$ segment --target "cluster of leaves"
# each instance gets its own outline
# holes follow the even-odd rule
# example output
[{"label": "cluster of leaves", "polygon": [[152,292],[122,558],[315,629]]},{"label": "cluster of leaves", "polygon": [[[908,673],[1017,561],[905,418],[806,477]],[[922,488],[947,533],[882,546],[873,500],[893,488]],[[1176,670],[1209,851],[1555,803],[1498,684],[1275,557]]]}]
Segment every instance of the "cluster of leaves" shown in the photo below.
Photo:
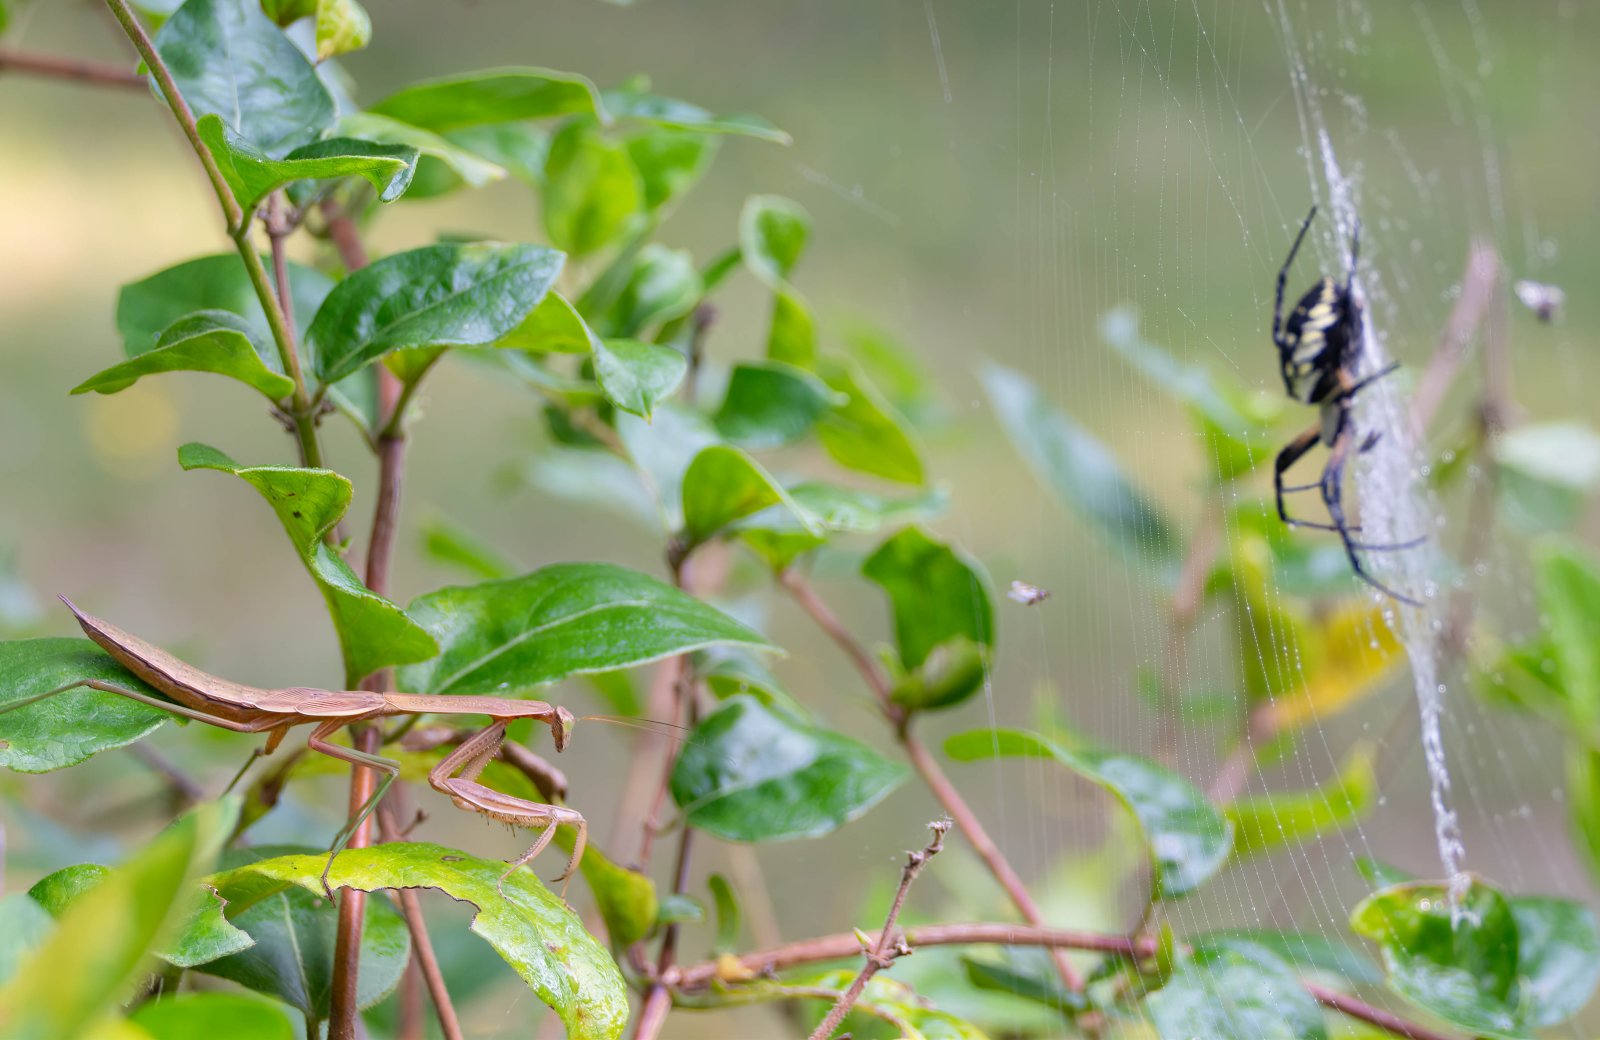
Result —
[{"label": "cluster of leaves", "polygon": [[[892,719],[902,732],[919,713],[956,709],[980,691],[998,645],[991,582],[978,562],[920,525],[941,510],[912,421],[928,404],[916,366],[880,336],[833,349],[798,282],[812,223],[795,201],[757,194],[728,216],[729,246],[704,264],[656,235],[729,136],[782,143],[784,134],[754,116],[719,116],[633,81],[603,91],[580,75],[539,68],[496,69],[415,84],[362,108],[335,58],[366,43],[371,23],[355,1],[190,0],[146,15],[161,25],[153,46],[186,102],[228,208],[243,214],[235,253],[189,259],[122,288],[116,318],[125,357],[74,388],[110,394],[164,372],[219,374],[264,396],[296,429],[303,465],[244,464],[203,443],[182,447],[180,466],[234,475],[267,500],[328,608],[350,688],[386,668],[406,693],[515,695],[582,675],[615,694],[627,669],[678,656],[712,701],[675,759],[668,789],[686,824],[730,843],[820,837],[869,812],[909,771],[818,717],[766,667],[767,637],[685,590],[684,573],[702,553],[738,554],[726,593],[765,589],[821,557],[852,561],[886,596],[894,642],[884,650]],[[330,1014],[335,916],[317,895],[325,857],[308,848],[228,847],[272,805],[261,783],[246,796],[201,806],[115,870],[80,863],[0,903],[0,1021],[9,1035],[176,1036],[233,1022],[231,1035],[289,1036],[288,1007],[313,1029]],[[436,525],[426,547],[478,579],[398,603],[372,590],[350,566],[339,532],[357,492],[350,480],[317,461],[316,421],[335,412],[376,449],[408,433],[412,395],[447,358],[479,364],[542,408],[549,440],[526,469],[538,486],[646,517],[675,582],[606,563],[555,564],[522,574],[465,530]],[[327,880],[336,889],[436,888],[477,908],[471,927],[579,1037],[617,1037],[628,1018],[624,949],[704,910],[590,846],[580,864],[611,947],[591,936],[571,908],[526,870],[496,886],[502,866],[439,845],[399,842],[342,853]],[[1351,922],[1380,945],[1389,986],[1424,1008],[1482,1035],[1516,1036],[1571,1015],[1597,982],[1575,964],[1600,952],[1594,921],[1558,901],[1512,900],[1479,883],[1469,897],[1479,932],[1440,932],[1440,892],[1389,878]],[[965,961],[965,986],[1032,1000],[1059,1016],[1149,1017],[1164,1034],[1326,1036],[1321,1010],[1298,980],[1312,972],[1371,982],[1371,965],[1313,937],[1268,933],[1163,937],[1156,957],[1105,959],[1085,992],[1066,991],[1041,962],[1017,951]],[[1153,905],[1192,895],[1231,862],[1357,822],[1375,800],[1371,751],[1355,748],[1332,786],[1216,804],[1183,777],[1140,757],[1019,730],[979,729],[952,737],[943,750],[956,762],[1017,755],[1052,761],[1101,789],[1137,827]],[[1233,605],[1239,647],[1290,640],[1293,674],[1242,651],[1240,684],[1281,749],[1308,720],[1341,709],[1375,686],[1397,651],[1368,608],[1310,612],[1274,593],[1343,591],[1343,561],[1308,549],[1244,504],[1227,517],[1228,542],[1205,588]],[[146,736],[169,718],[160,709],[93,690],[39,696],[88,678],[155,693],[86,639],[33,639],[0,644],[0,762],[23,773],[63,769]],[[983,379],[1008,432],[1044,479],[1162,584],[1176,581],[1188,551],[1177,525],[1119,469],[1111,452],[1015,373],[991,366]],[[511,178],[538,194],[543,242],[446,239],[354,268],[286,263],[282,299],[274,299],[249,228],[259,214],[275,238],[348,215],[371,222],[388,206]],[[1213,461],[1214,487],[1246,476],[1270,451],[1275,407],[1145,344],[1128,314],[1110,315],[1107,343],[1191,410]],[[707,356],[711,299],[742,270],[770,301],[761,356],[719,364]],[[359,1005],[371,1008],[393,988],[410,951],[400,915],[374,900],[363,930]],[[879,977],[861,1004],[905,1035],[981,1036],[978,1027]],[[1552,712],[1600,702],[1578,633],[1558,645],[1568,686],[1517,687],[1517,702]],[[191,993],[122,1011],[151,962],[169,979],[190,970],[232,981],[253,995]],[[731,884],[712,880],[720,951],[737,943],[738,898]],[[719,993],[725,1000],[787,999],[794,988],[757,983]],[[496,762],[484,782],[531,798],[527,780]],[[843,990],[848,972],[791,980],[813,996]],[[415,777],[443,753],[393,751]],[[379,371],[398,383],[398,402],[384,406]],[[310,772],[299,760],[271,782]]]}]

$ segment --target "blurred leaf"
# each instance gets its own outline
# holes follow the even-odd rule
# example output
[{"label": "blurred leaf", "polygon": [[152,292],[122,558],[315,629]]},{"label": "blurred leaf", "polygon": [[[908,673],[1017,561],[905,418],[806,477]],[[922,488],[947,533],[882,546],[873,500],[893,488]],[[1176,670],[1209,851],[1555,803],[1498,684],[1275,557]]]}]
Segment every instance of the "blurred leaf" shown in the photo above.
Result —
[{"label": "blurred leaf", "polygon": [[[0,764],[23,773],[41,773],[74,765],[105,749],[126,746],[149,734],[173,716],[152,706],[108,692],[78,688],[0,714]],[[159,698],[158,694],[89,640],[80,638],[43,638],[0,642],[0,708],[81,680],[98,679]]]},{"label": "blurred leaf", "polygon": [[1573,743],[1567,747],[1566,793],[1574,842],[1583,853],[1593,877],[1600,878],[1600,749]]},{"label": "blurred leaf", "polygon": [[[1284,671],[1284,682],[1270,707],[1265,708],[1267,724],[1276,732],[1322,723],[1357,704],[1380,688],[1383,680],[1401,663],[1404,654],[1397,635],[1382,616],[1387,607],[1375,607],[1363,599],[1337,608],[1322,617],[1310,631],[1301,630],[1301,657]],[[1259,655],[1269,646],[1277,654],[1287,653],[1282,633],[1291,629],[1286,626],[1265,642],[1257,642],[1266,633],[1258,632],[1243,653]]]},{"label": "blurred leaf", "polygon": [[704,134],[725,134],[746,136],[786,145],[793,143],[791,137],[758,116],[741,114],[719,117],[698,106],[679,100],[651,94],[644,90],[616,89],[603,94],[606,109],[614,119],[638,119],[675,129],[693,131]]},{"label": "blurred leaf", "polygon": [[[327,852],[313,852],[301,846],[272,846],[232,849],[223,857],[223,872],[207,881],[228,902],[232,923],[255,939],[250,949],[199,966],[201,972],[238,983],[248,989],[282,1000],[310,1019],[326,1020],[330,1012],[338,909],[323,897],[319,882],[312,892],[285,885],[235,890],[231,881],[262,862],[279,863],[279,857],[316,861],[315,878],[327,862]],[[396,986],[410,954],[409,930],[400,914],[387,899],[368,900],[362,930],[357,1006],[363,1009],[376,1003]],[[344,865],[343,853],[334,868]]]},{"label": "blurred leaf", "polygon": [[[609,451],[584,448],[553,448],[542,452],[530,460],[525,472],[528,483],[550,497],[592,510],[597,509],[612,513],[638,525],[645,530],[654,532],[658,525],[658,515],[655,504],[638,471]],[[662,411],[658,409],[654,420],[659,425]],[[636,419],[640,426],[648,430],[648,424]]]},{"label": "blurred leaf", "polygon": [[309,328],[306,341],[313,356],[313,368],[322,382],[335,382],[391,350],[410,347],[487,345],[513,330],[536,307],[560,272],[564,259],[560,253],[540,246],[492,243],[429,246],[387,256],[350,275],[329,294]]},{"label": "blurred leaf", "polygon": [[1354,859],[1354,866],[1368,884],[1376,889],[1401,885],[1416,880],[1415,876],[1372,857],[1361,856]]},{"label": "blurred leaf", "polygon": [[775,290],[772,315],[765,354],[769,359],[806,368],[815,368],[817,364],[817,336],[814,319],[804,298],[794,289],[785,287]]},{"label": "blurred leaf", "polygon": [[318,62],[364,48],[370,40],[371,24],[369,14],[354,0],[262,0],[262,11],[277,24],[285,28],[302,18],[313,18],[315,52]]},{"label": "blurred leaf", "polygon": [[1472,1034],[1514,1040],[1531,1035],[1519,979],[1517,920],[1500,892],[1475,879],[1463,899],[1458,920],[1452,924],[1452,904],[1445,885],[1415,881],[1385,888],[1362,901],[1351,914],[1351,929],[1379,945],[1390,988],[1417,1006]]},{"label": "blurred leaf", "polygon": [[891,603],[899,660],[907,672],[921,666],[935,648],[954,637],[963,637],[984,648],[993,645],[993,611],[987,579],[980,564],[965,553],[934,540],[918,527],[907,527],[886,540],[862,565],[861,573],[884,590]]},{"label": "blurred leaf", "polygon": [[[470,929],[491,944],[541,999],[561,1016],[571,1040],[612,1040],[621,1035],[628,1015],[625,985],[612,959],[585,930],[574,912],[527,869],[513,873],[496,889],[505,866],[430,844],[394,843],[341,852],[328,879],[333,888],[353,887],[368,891],[398,887],[432,887],[478,908]],[[285,855],[233,869],[210,879],[225,898],[241,905],[254,905],[294,884],[312,894],[321,893],[319,877],[326,862],[326,855]],[[368,900],[369,907],[384,901]]]},{"label": "blurred leaf", "polygon": [[[190,968],[248,948],[254,942],[249,935],[232,924],[223,915],[224,903],[214,892],[205,889],[184,919],[174,927],[173,934],[157,946],[155,953],[170,964],[182,968]],[[95,889],[113,872],[98,864],[88,863],[63,868],[46,876],[32,886],[26,894],[55,918],[60,919],[76,901]]]},{"label": "blurred leaf", "polygon": [[[620,866],[608,858],[591,842],[587,846],[579,869],[594,898],[605,925],[609,939],[615,948],[624,948],[646,937],[656,922],[659,914],[658,896],[654,883],[646,874]],[[570,853],[572,838],[570,830],[558,831],[557,842]]]},{"label": "blurred leaf", "polygon": [[1358,744],[1349,753],[1337,777],[1327,786],[1300,791],[1276,792],[1264,796],[1241,798],[1223,808],[1234,829],[1234,854],[1240,858],[1292,844],[1298,846],[1319,836],[1357,824],[1370,813],[1378,795],[1374,748],[1368,744]]},{"label": "blurred leaf", "polygon": [[751,697],[738,695],[722,703],[700,722],[678,756],[671,778],[671,792],[689,824],[728,841],[757,842],[821,836],[866,812],[906,777],[905,767],[885,760],[869,748],[843,736],[773,712]]},{"label": "blurred leaf", "polygon": [[923,484],[925,476],[920,450],[905,421],[882,397],[852,361],[835,359],[824,363],[819,373],[830,388],[847,399],[846,403],[829,408],[816,423],[817,436],[825,451],[838,463],[847,468],[901,483]]},{"label": "blurred leaf", "polygon": [[800,439],[829,407],[847,404],[848,398],[832,390],[817,377],[801,368],[779,362],[742,362],[733,368],[723,402],[713,418],[719,433],[733,443],[753,451],[776,449]]},{"label": "blurred leaf", "polygon": [[642,247],[633,259],[630,272],[614,304],[598,321],[608,336],[634,336],[648,326],[673,319],[689,312],[702,295],[702,284],[691,255],[687,251],[670,249],[657,243],[648,243]]},{"label": "blurred leaf", "polygon": [[742,933],[741,911],[736,891],[726,877],[719,874],[712,874],[707,877],[707,885],[712,896],[715,910],[716,932],[712,947],[713,952],[731,952],[738,949]]},{"label": "blurred leaf", "polygon": [[0,900],[0,990],[12,979],[20,968],[53,930],[55,920],[41,905],[24,893],[15,893]]},{"label": "blurred leaf", "polygon": [[1517,926],[1519,988],[1528,1025],[1540,1029],[1555,1027],[1575,1015],[1587,1005],[1600,982],[1600,929],[1592,910],[1576,901],[1545,897],[1521,896],[1508,899]]},{"label": "blurred leaf", "polygon": [[705,920],[705,909],[698,900],[686,894],[680,893],[669,893],[660,902],[656,924],[657,930],[670,925],[690,923],[697,924]]},{"label": "blurred leaf", "polygon": [[217,1040],[220,1036],[230,1040],[293,1040],[296,1036],[294,1026],[279,1004],[253,997],[230,993],[181,993],[162,996],[160,1000],[146,1002],[133,1010],[129,1020],[160,1040]]},{"label": "blurred leaf", "polygon": [[932,648],[923,663],[897,681],[890,695],[895,703],[913,710],[939,709],[961,703],[982,688],[989,669],[988,648],[964,636],[955,636]]},{"label": "blurred leaf", "polygon": [[419,154],[412,183],[406,194],[406,198],[419,199],[437,196],[465,184],[472,187],[480,187],[503,178],[507,172],[505,168],[448,138],[405,122],[370,112],[355,112],[342,116],[335,129],[340,136],[415,149]]},{"label": "blurred leaf", "polygon": [[810,216],[800,204],[784,197],[773,195],[755,195],[746,200],[739,218],[739,242],[744,263],[762,282],[775,290],[785,286],[806,246],[812,225]]},{"label": "blurred leaf", "polygon": [[720,647],[701,652],[695,664],[695,673],[715,698],[725,700],[742,695],[753,697],[769,710],[805,721],[807,712],[755,655],[737,647]]},{"label": "blurred leaf", "polygon": [[1161,1037],[1242,1037],[1323,1040],[1328,1036],[1318,1002],[1302,987],[1290,968],[1263,946],[1241,942],[1226,942],[1210,948],[1196,949],[1192,957],[1181,959],[1167,984],[1144,1000],[1143,1006]]},{"label": "blurred leaf", "polygon": [[497,348],[521,349],[539,353],[583,354],[591,352],[600,342],[571,303],[555,291],[549,291],[523,321],[494,344]]},{"label": "blurred leaf", "polygon": [[1382,982],[1381,975],[1369,959],[1351,945],[1349,940],[1315,933],[1288,932],[1248,929],[1227,929],[1205,933],[1194,940],[1197,946],[1212,947],[1241,942],[1268,950],[1281,960],[1297,969],[1330,973],[1352,984],[1369,984]]},{"label": "blurred leaf", "polygon": [[186,0],[156,34],[154,44],[195,117],[214,114],[269,156],[281,157],[296,147],[317,139],[335,118],[335,102],[304,55],[261,10],[259,0]]},{"label": "blurred leaf", "polygon": [[627,232],[644,207],[643,185],[624,144],[603,138],[588,120],[577,119],[564,126],[552,140],[545,167],[542,198],[544,226],[552,243],[576,257],[585,256],[613,243]]},{"label": "blurred leaf", "polygon": [[675,349],[626,339],[608,339],[594,344],[594,368],[598,383],[610,402],[624,411],[650,420],[656,402],[671,394],[683,380],[688,368],[687,359]]},{"label": "blurred leaf", "polygon": [[850,533],[870,533],[887,526],[918,521],[938,515],[946,509],[949,498],[942,489],[936,488],[907,497],[890,498],[870,492],[818,482],[804,482],[788,488],[789,496],[821,525],[824,533],[814,533],[801,525],[795,514],[786,508],[770,507],[738,523],[742,539],[777,572],[787,568],[800,556],[826,543],[829,532]]},{"label": "blurred leaf", "polygon": [[978,729],[952,736],[945,741],[945,753],[959,762],[995,757],[1049,757],[1107,790],[1135,815],[1144,834],[1153,866],[1153,894],[1155,898],[1179,898],[1197,889],[1225,864],[1231,845],[1231,826],[1226,817],[1187,781],[1143,759],[1127,754],[1068,750],[1031,732],[1003,729]]},{"label": "blurred leaf", "polygon": [[770,507],[780,506],[789,510],[803,527],[816,532],[815,521],[806,514],[762,466],[740,449],[724,445],[711,445],[698,452],[684,474],[682,488],[684,519],[683,532],[688,547],[692,548],[714,537],[735,522]]},{"label": "blurred leaf", "polygon": [[498,550],[465,528],[443,518],[423,522],[424,554],[436,563],[461,569],[473,577],[489,580],[505,579],[515,573],[518,568]]},{"label": "blurred leaf", "polygon": [[1108,448],[1047,401],[1025,376],[999,365],[987,363],[980,373],[993,409],[1008,437],[1042,482],[1066,504],[1078,510],[1114,542],[1165,577],[1175,576],[1185,552],[1180,537],[1166,516],[1129,481]]},{"label": "blurred leaf", "polygon": [[549,150],[550,136],[546,130],[525,122],[505,122],[485,124],[452,130],[442,136],[452,144],[464,149],[504,169],[526,184],[536,185],[541,177]]},{"label": "blurred leaf", "polygon": [[895,407],[915,420],[931,407],[932,389],[930,376],[920,357],[907,345],[876,325],[857,320],[851,323],[845,331],[845,338],[851,354],[860,364],[862,369]]},{"label": "blurred leaf", "polygon": [[203,310],[184,316],[162,331],[153,348],[100,372],[74,387],[70,393],[80,394],[91,390],[110,395],[133,385],[142,376],[171,371],[197,371],[225,375],[242,382],[275,401],[289,396],[294,391],[294,382],[282,372],[275,350],[268,341],[253,340],[254,329],[248,320],[227,310]]},{"label": "blurred leaf", "polygon": [[0,993],[0,1035],[18,1038],[77,1038],[131,993],[149,957],[149,951],[170,936],[188,912],[201,889],[191,882],[212,865],[237,816],[237,800],[205,804],[179,819],[66,911],[49,937],[36,949]]},{"label": "blurred leaf", "polygon": [[[225,310],[246,319],[249,338],[259,345],[273,342],[261,306],[237,253],[201,257],[164,269],[139,281],[121,286],[115,320],[128,358],[136,357],[156,348],[161,337],[176,323],[195,312]],[[334,284],[331,279],[317,270],[291,261],[288,266],[292,303],[301,335]],[[271,351],[269,365],[276,361],[275,351]]]},{"label": "blurred leaf", "polygon": [[691,462],[705,447],[718,443],[719,439],[707,420],[698,412],[671,404],[665,404],[655,410],[650,422],[625,414],[617,416],[616,428],[631,462],[644,477],[654,493],[663,525],[669,532],[683,528],[682,486],[684,474]]},{"label": "blurred leaf", "polygon": [[1018,947],[1001,947],[996,951],[981,958],[964,954],[962,961],[967,980],[978,989],[1010,994],[1045,1006],[1059,1013],[1086,1010],[1089,1005],[1084,995],[1068,989],[1062,983],[1058,967],[1047,951]]},{"label": "blurred leaf", "polygon": [[353,491],[350,481],[334,471],[277,466],[243,467],[217,449],[192,442],[179,448],[179,463],[185,470],[210,469],[232,474],[254,487],[274,509],[298,555],[323,593],[339,639],[346,671],[345,688],[352,689],[366,676],[382,668],[425,660],[438,653],[438,647],[429,633],[393,603],[369,590],[324,539],[348,509]]},{"label": "blurred leaf", "polygon": [[1551,652],[1556,662],[1556,687],[1561,691],[1568,716],[1579,733],[1590,733],[1600,726],[1600,565],[1590,551],[1572,542],[1561,540],[1542,543],[1535,552],[1535,585]]},{"label": "blurred leaf", "polygon": [[624,142],[641,182],[645,209],[652,212],[668,209],[699,181],[711,164],[717,149],[718,140],[703,133],[664,129],[659,129],[631,135]]},{"label": "blurred leaf", "polygon": [[[904,982],[879,973],[868,982],[850,1015],[840,1027],[857,1040],[987,1040],[987,1035],[975,1025],[951,1013],[932,1006],[928,999]],[[853,967],[795,979],[795,983],[826,993],[841,993],[852,984],[858,969]],[[811,1010],[810,1022],[819,1023],[829,1004],[818,1002]],[[781,986],[774,991],[781,995],[783,991]],[[741,992],[754,988],[748,985]]]},{"label": "blurred leaf", "polygon": [[1600,436],[1587,424],[1569,422],[1526,425],[1503,432],[1491,442],[1499,469],[1498,480],[1505,513],[1513,524],[1524,530],[1541,531],[1569,529],[1580,516],[1584,500],[1593,496],[1600,484]]},{"label": "blurred leaf", "polygon": [[435,658],[400,670],[396,678],[400,688],[419,693],[494,693],[528,689],[570,676],[639,665],[714,644],[731,643],[772,648],[763,637],[692,596],[642,573],[605,563],[569,563],[551,565],[518,578],[442,589],[413,599],[408,611],[425,628],[436,636],[443,651]]},{"label": "blurred leaf", "polygon": [[402,196],[411,181],[419,154],[415,148],[340,137],[321,140],[292,149],[283,159],[273,159],[231,129],[215,114],[203,115],[198,121],[199,133],[242,209],[249,214],[271,192],[299,180],[321,180],[359,176],[369,182],[384,203]]},{"label": "blurred leaf", "polygon": [[579,113],[605,116],[596,87],[582,75],[535,67],[503,67],[472,72],[413,84],[370,107],[372,112],[438,133],[471,126]]}]

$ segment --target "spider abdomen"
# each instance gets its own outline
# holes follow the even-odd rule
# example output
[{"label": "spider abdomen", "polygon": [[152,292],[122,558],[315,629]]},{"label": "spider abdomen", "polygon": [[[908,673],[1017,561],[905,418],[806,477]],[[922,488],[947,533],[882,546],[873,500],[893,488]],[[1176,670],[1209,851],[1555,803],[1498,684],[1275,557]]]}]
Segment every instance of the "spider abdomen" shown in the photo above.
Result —
[{"label": "spider abdomen", "polygon": [[1351,340],[1352,315],[1349,297],[1343,285],[1330,278],[1323,278],[1304,294],[1286,320],[1280,347],[1282,373],[1286,389],[1291,398],[1308,403],[1321,403],[1338,392],[1338,372]]}]

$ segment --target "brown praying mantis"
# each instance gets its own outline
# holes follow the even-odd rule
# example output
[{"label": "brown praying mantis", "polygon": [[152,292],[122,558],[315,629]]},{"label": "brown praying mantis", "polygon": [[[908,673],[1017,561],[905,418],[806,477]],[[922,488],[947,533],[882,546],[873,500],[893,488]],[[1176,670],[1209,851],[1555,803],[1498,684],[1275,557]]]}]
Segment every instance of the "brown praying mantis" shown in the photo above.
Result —
[{"label": "brown praying mantis", "polygon": [[328,876],[335,858],[378,804],[401,770],[399,762],[327,741],[338,729],[352,722],[397,716],[428,714],[489,716],[491,724],[456,748],[428,773],[428,783],[463,809],[524,828],[545,828],[532,847],[508,867],[500,882],[545,849],[562,823],[576,828],[575,848],[563,874],[554,881],[563,883],[576,869],[586,846],[587,821],[575,810],[512,797],[476,782],[479,775],[501,747],[509,721],[527,717],[549,725],[557,751],[565,749],[577,720],[568,709],[543,702],[468,695],[445,696],[291,687],[272,690],[249,686],[208,674],[149,643],[83,611],[61,596],[87,635],[120,664],[170,700],[165,700],[100,679],[82,679],[6,705],[1,711],[10,711],[69,690],[84,687],[127,697],[179,716],[237,732],[269,734],[265,745],[255,750],[250,760],[273,752],[293,727],[315,723],[306,747],[338,760],[379,771],[382,776],[373,794],[350,818],[335,839],[320,880],[331,900]]}]

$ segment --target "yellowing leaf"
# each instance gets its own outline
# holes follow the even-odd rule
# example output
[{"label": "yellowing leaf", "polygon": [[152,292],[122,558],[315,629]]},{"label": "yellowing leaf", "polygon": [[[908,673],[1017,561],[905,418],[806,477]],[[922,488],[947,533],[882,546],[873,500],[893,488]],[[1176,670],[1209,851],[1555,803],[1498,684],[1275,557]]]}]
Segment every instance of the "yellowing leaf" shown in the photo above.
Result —
[{"label": "yellowing leaf", "polygon": [[1278,698],[1268,711],[1268,719],[1274,732],[1297,727],[1336,715],[1369,696],[1401,660],[1401,647],[1395,633],[1382,617],[1382,609],[1359,604],[1343,606],[1315,626],[1310,636],[1320,650],[1318,664],[1304,669],[1304,679],[1299,688]]}]

